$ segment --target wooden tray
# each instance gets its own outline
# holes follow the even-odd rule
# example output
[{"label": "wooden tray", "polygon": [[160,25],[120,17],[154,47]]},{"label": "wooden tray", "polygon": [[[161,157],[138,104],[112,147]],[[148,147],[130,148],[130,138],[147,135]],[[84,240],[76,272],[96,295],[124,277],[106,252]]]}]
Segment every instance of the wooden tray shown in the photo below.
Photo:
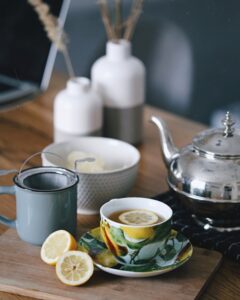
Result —
[{"label": "wooden tray", "polygon": [[185,265],[174,271],[156,277],[139,279],[134,279],[119,277],[105,273],[101,271],[96,271],[91,279],[85,285],[78,287],[69,287],[62,284],[57,278],[55,274],[55,268],[47,265],[40,260],[40,248],[29,245],[21,241],[17,236],[15,230],[10,229],[0,236],[0,291],[3,291],[39,299],[54,300],[67,300],[71,299],[92,300],[120,300],[134,299],[141,300],[152,299],[150,300],[161,299],[181,300],[196,299],[204,289],[214,273],[220,265],[222,259],[222,255],[216,252],[198,248],[194,248],[194,252],[193,256]]}]

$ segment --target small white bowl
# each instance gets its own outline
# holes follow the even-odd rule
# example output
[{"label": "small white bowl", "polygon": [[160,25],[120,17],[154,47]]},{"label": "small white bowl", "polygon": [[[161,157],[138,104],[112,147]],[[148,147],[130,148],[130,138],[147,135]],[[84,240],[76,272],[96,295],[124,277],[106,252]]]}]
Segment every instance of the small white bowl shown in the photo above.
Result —
[{"label": "small white bowl", "polygon": [[[66,167],[67,161],[67,156],[73,151],[81,151],[96,154],[104,160],[107,170],[105,171],[94,173],[90,173],[78,172],[79,177],[78,192],[78,213],[87,214],[95,214],[99,213],[100,207],[109,200],[115,198],[120,198],[126,196],[134,185],[137,175],[140,158],[140,153],[135,147],[125,142],[114,139],[99,137],[80,137],[69,141],[58,143],[52,143],[43,149],[42,158],[42,162],[43,166],[57,166]],[[58,154],[58,157],[51,154],[50,153]],[[62,158],[66,161],[64,162],[61,158]]]}]

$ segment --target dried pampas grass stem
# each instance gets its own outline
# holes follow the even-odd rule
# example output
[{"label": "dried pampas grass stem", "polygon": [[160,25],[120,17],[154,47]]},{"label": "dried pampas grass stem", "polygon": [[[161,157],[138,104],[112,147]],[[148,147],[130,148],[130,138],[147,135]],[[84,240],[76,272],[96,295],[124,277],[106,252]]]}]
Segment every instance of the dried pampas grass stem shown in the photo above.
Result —
[{"label": "dried pampas grass stem", "polygon": [[49,40],[53,42],[57,49],[63,53],[67,68],[70,77],[75,77],[74,71],[73,68],[69,54],[67,46],[67,36],[58,20],[55,16],[51,14],[49,5],[45,3],[41,0],[27,0],[28,2],[33,8],[37,14],[49,39]]}]

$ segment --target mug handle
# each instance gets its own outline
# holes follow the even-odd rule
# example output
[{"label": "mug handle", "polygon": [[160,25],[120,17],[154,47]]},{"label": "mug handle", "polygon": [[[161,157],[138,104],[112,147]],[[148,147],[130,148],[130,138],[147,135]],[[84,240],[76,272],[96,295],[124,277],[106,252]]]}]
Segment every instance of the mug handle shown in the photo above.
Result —
[{"label": "mug handle", "polygon": [[[6,226],[13,228],[16,228],[16,220],[12,220],[8,218],[1,215],[0,216],[0,223],[1,223]],[[13,195],[15,194],[15,187],[14,185],[12,186],[0,186],[0,195],[4,194],[8,194]]]}]

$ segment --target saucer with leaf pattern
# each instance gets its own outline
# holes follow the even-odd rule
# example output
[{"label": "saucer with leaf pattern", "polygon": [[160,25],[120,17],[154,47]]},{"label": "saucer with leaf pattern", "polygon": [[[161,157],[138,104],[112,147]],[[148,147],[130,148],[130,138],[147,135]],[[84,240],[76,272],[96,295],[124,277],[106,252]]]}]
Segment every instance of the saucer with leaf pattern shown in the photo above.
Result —
[{"label": "saucer with leaf pattern", "polygon": [[169,272],[185,264],[192,256],[193,248],[189,240],[179,232],[172,230],[170,235],[163,248],[159,252],[157,256],[145,265],[138,266],[134,265],[122,265],[117,262],[114,256],[107,248],[102,238],[99,226],[82,235],[78,242],[80,250],[87,252],[92,258],[96,267],[108,273],[125,277],[132,277],[139,278],[156,276],[165,273]]}]

